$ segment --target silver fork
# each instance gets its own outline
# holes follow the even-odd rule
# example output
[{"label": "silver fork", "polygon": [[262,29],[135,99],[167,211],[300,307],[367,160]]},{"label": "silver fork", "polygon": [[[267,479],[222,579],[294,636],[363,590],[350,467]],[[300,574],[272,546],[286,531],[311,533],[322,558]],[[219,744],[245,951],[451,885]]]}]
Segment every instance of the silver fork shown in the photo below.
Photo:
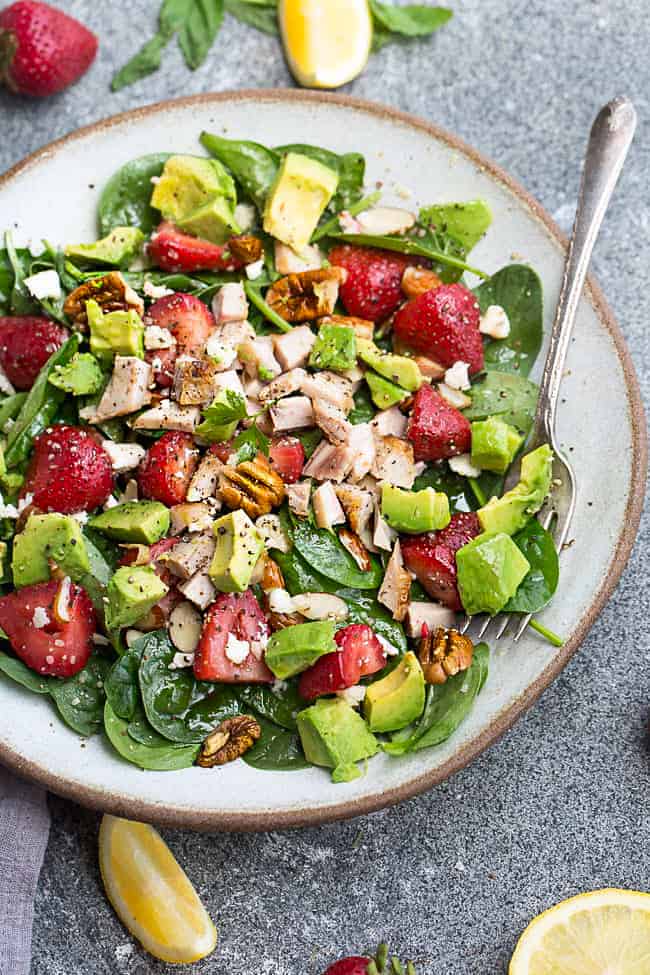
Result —
[{"label": "silver fork", "polygon": [[[620,174],[635,131],[637,118],[633,103],[625,97],[617,97],[600,110],[592,126],[585,161],[573,231],[567,255],[562,285],[540,389],[535,422],[526,453],[547,442],[551,446],[554,454],[552,492],[538,518],[545,529],[554,521],[553,534],[556,549],[560,554],[567,539],[576,500],[576,488],[574,472],[557,444],[555,426],[556,411],[567,352],[592,252],[602,221]],[[465,617],[458,628],[465,634],[473,623],[478,624],[474,639],[481,639],[493,622],[495,627],[492,636],[495,640],[503,637],[513,618],[520,620],[514,635],[514,642],[518,641],[532,618],[532,614],[523,615],[500,613],[493,617],[487,616]],[[508,474],[505,490],[519,481],[520,465],[518,461]]]}]

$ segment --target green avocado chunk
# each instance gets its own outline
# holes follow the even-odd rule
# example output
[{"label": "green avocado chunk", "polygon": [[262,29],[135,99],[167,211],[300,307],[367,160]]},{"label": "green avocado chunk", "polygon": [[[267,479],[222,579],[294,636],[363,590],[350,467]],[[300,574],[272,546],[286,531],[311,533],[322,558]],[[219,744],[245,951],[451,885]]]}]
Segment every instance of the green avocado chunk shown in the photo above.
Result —
[{"label": "green avocado chunk", "polygon": [[148,500],[128,502],[111,508],[90,519],[88,526],[119,542],[130,542],[151,545],[167,534],[170,526],[170,511],[162,502]]},{"label": "green avocado chunk", "polygon": [[322,214],[337,189],[339,178],[336,172],[316,160],[299,153],[289,152],[284,158],[266,201],[263,222],[264,231],[286,244],[299,254],[306,248]]},{"label": "green avocado chunk", "polygon": [[510,536],[504,533],[489,534],[484,532],[456,552],[458,589],[463,607],[469,615],[484,612],[493,615],[499,612],[514,595],[530,568],[530,564]]},{"label": "green avocado chunk", "polygon": [[247,514],[239,508],[214,521],[213,530],[216,540],[216,547],[208,573],[217,591],[228,593],[243,592],[248,588],[254,568],[264,549],[264,540]]},{"label": "green avocado chunk", "polygon": [[482,470],[488,470],[501,474],[506,472],[524,441],[524,437],[520,434],[516,428],[505,422],[497,416],[490,416],[484,420],[471,422],[471,463],[476,467]]},{"label": "green avocado chunk", "polygon": [[369,388],[373,402],[380,410],[385,410],[405,400],[410,394],[405,390],[372,370],[368,370],[365,375],[365,378]]},{"label": "green avocado chunk", "polygon": [[121,266],[128,265],[141,250],[144,239],[143,233],[136,227],[116,227],[105,237],[91,244],[81,244],[68,246],[65,251],[66,257],[91,263],[115,266]]},{"label": "green avocado chunk", "polygon": [[318,659],[326,654],[335,652],[337,648],[334,639],[335,625],[333,621],[325,620],[299,624],[279,630],[272,635],[266,649],[265,660],[269,668],[278,679],[286,679],[306,670]]},{"label": "green avocado chunk", "polygon": [[104,377],[101,369],[95,357],[89,353],[76,353],[68,363],[56,365],[48,379],[49,383],[69,394],[76,396],[92,395],[101,389]]},{"label": "green avocado chunk", "polygon": [[372,732],[383,732],[394,731],[404,728],[421,715],[425,704],[425,681],[420,663],[413,652],[408,652],[394,669],[385,677],[369,685],[364,700],[364,714]]},{"label": "green avocado chunk", "polygon": [[398,386],[410,392],[417,391],[424,382],[420,369],[414,359],[402,355],[386,352],[377,347],[370,339],[357,339],[357,351],[360,359],[382,376]]},{"label": "green avocado chunk", "polygon": [[12,562],[12,570],[14,585],[18,588],[25,586],[48,581],[51,575],[50,571],[49,560],[55,562],[60,569],[74,579],[78,579],[90,569],[89,560],[80,524],[75,518],[57,513],[31,514],[24,528],[14,539]]},{"label": "green avocado chunk", "polygon": [[139,315],[134,310],[124,311],[115,311],[105,314],[97,302],[92,299],[86,302],[86,307],[90,332],[90,350],[103,364],[110,365],[116,354],[144,359],[144,325]]},{"label": "green avocado chunk", "polygon": [[166,161],[161,175],[156,182],[151,199],[151,206],[160,211],[164,218],[178,224],[196,211],[218,198],[224,201],[233,212],[237,201],[234,181],[226,169],[218,160],[195,156],[178,154],[172,156]]},{"label": "green avocado chunk", "polygon": [[382,486],[381,511],[383,517],[390,526],[399,532],[417,534],[425,532],[439,530],[446,527],[450,521],[449,499],[444,492],[436,492],[432,486],[413,492],[384,483]]},{"label": "green avocado chunk", "polygon": [[336,372],[344,372],[352,368],[356,363],[356,336],[354,330],[348,326],[333,324],[323,324],[320,328],[309,359],[309,365],[314,369],[323,370],[327,369]]},{"label": "green avocado chunk", "polygon": [[313,705],[301,711],[297,717],[298,730],[307,760],[313,764],[333,769],[332,777],[334,782],[346,782],[359,777],[361,773],[355,763],[373,756],[379,749],[378,743],[361,716],[346,702],[340,698],[321,698]]},{"label": "green avocado chunk", "polygon": [[477,512],[480,524],[484,532],[495,533],[503,532],[512,535],[521,530],[542,506],[550,491],[553,455],[550,447],[545,444],[523,457],[521,461],[521,473],[519,483],[500,498],[493,498]]},{"label": "green avocado chunk", "polygon": [[231,204],[224,197],[216,197],[192,211],[185,217],[179,220],[177,225],[182,230],[190,234],[217,244],[223,244],[232,236],[240,233],[241,229],[235,218]]},{"label": "green avocado chunk", "polygon": [[106,624],[108,629],[113,630],[133,625],[147,613],[168,591],[168,587],[162,581],[151,566],[122,566],[114,573],[107,586]]}]

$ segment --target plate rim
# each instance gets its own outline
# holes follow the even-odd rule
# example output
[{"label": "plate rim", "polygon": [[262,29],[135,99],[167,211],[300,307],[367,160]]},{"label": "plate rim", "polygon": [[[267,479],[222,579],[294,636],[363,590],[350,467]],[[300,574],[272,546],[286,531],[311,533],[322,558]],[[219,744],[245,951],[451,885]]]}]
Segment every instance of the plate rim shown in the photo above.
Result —
[{"label": "plate rim", "polygon": [[[614,591],[631,554],[636,539],[644,503],[648,461],[648,433],[639,383],[622,331],[595,278],[589,274],[584,293],[611,337],[623,371],[632,427],[632,474],[624,524],[604,579],[568,641],[535,680],[479,734],[438,767],[390,790],[323,808],[270,812],[239,813],[180,809],[145,800],[117,797],[100,788],[83,786],[22,757],[20,753],[0,741],[0,760],[7,768],[61,796],[98,811],[177,828],[189,828],[199,831],[259,832],[275,829],[315,826],[378,811],[426,792],[462,769],[500,738],[535,702],[567,665]],[[233,101],[274,101],[335,105],[353,109],[417,129],[458,151],[508,189],[542,225],[563,251],[569,242],[547,211],[522,185],[488,157],[448,130],[410,113],[372,101],[338,93],[277,88],[228,90],[159,101],[108,117],[79,128],[34,151],[0,175],[0,188],[59,150],[94,133],[171,109]]]}]

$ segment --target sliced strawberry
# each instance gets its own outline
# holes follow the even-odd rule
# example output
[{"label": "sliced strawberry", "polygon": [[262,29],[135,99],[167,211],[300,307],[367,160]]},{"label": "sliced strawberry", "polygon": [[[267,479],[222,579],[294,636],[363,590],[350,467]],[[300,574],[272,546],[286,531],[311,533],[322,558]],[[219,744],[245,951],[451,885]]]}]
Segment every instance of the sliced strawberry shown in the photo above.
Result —
[{"label": "sliced strawberry", "polygon": [[401,540],[402,552],[406,568],[415,574],[419,583],[432,598],[456,611],[462,611],[462,606],[457,586],[456,552],[481,532],[480,524],[475,513],[459,513],[453,515],[449,524],[444,530],[417,536],[404,536]]},{"label": "sliced strawberry", "polygon": [[21,493],[22,498],[31,495],[31,503],[43,512],[52,511],[69,514],[81,511],[91,511],[103,504],[113,490],[114,481],[111,461],[107,453],[92,435],[82,428],[60,425],[48,429],[35,440],[33,454]]},{"label": "sliced strawberry", "polygon": [[368,967],[372,959],[368,957],[360,956],[351,956],[335,963],[327,969],[324,975],[368,975]]},{"label": "sliced strawberry", "polygon": [[293,436],[283,436],[272,440],[269,451],[269,457],[272,466],[281,477],[286,484],[293,484],[299,480],[305,463],[305,455],[304,448],[300,440]]},{"label": "sliced strawberry", "polygon": [[405,268],[411,266],[430,266],[428,261],[377,248],[362,247],[346,244],[333,248],[330,252],[328,258],[331,264],[345,268],[348,273],[346,281],[340,288],[341,299],[347,311],[350,315],[376,322],[384,320],[394,313],[404,299],[401,284]]},{"label": "sliced strawberry", "polygon": [[[269,624],[255,596],[250,589],[240,594],[220,594],[207,610],[200,641],[194,657],[194,672],[197,679],[227,683],[273,683],[274,677],[264,661],[264,650],[270,634]],[[237,641],[244,641],[249,644],[249,653],[241,663],[234,663],[228,656],[230,636]]]},{"label": "sliced strawberry", "polygon": [[190,434],[178,431],[171,431],[166,433],[149,448],[138,469],[137,476],[141,497],[159,501],[171,507],[185,501],[189,484],[198,463],[198,451]]},{"label": "sliced strawberry", "polygon": [[180,354],[194,355],[202,352],[208,339],[215,328],[215,320],[208,307],[195,296],[178,292],[159,299],[152,304],[146,313],[145,324],[167,329],[171,332],[176,341],[175,345],[167,349],[148,351],[145,358],[154,365],[155,382],[161,387],[169,387],[173,384],[176,357]]},{"label": "sliced strawberry", "polygon": [[465,416],[448,402],[429,384],[425,384],[416,393],[407,428],[407,439],[413,442],[415,461],[433,461],[451,457],[469,452],[471,444],[471,425]]},{"label": "sliced strawberry", "polygon": [[405,304],[396,315],[393,325],[393,334],[401,344],[448,367],[459,361],[468,363],[471,375],[483,369],[484,359],[482,337],[479,331],[480,313],[477,298],[461,284],[448,284],[424,293]]},{"label": "sliced strawberry", "polygon": [[[70,586],[66,601],[66,614],[70,619],[66,622],[57,621],[54,611],[54,603],[60,584],[55,579],[49,582],[25,587],[0,598],[0,626],[7,635],[13,650],[26,665],[39,674],[57,677],[70,677],[82,669],[89,659],[92,649],[92,637],[96,630],[97,620],[91,600],[84,589],[74,584]],[[48,617],[42,627],[44,613]]]},{"label": "sliced strawberry", "polygon": [[235,247],[236,254],[229,246],[230,242],[220,245],[183,233],[170,222],[162,222],[152,236],[148,248],[149,255],[154,264],[165,271],[173,273],[192,273],[204,270],[233,271],[242,268],[246,262]]},{"label": "sliced strawberry", "polygon": [[44,317],[26,316],[14,316],[12,317],[0,317],[0,364],[12,384],[19,390],[27,390],[31,388],[40,370],[54,352],[62,346],[69,336],[68,330],[60,325]]},{"label": "sliced strawberry", "polygon": [[370,675],[384,668],[386,661],[386,652],[370,627],[364,624],[352,624],[338,631],[335,635],[335,641],[340,650],[321,657],[307,670],[301,674],[298,687],[300,695],[306,700],[311,700],[322,695],[331,694],[357,684],[361,677]]}]

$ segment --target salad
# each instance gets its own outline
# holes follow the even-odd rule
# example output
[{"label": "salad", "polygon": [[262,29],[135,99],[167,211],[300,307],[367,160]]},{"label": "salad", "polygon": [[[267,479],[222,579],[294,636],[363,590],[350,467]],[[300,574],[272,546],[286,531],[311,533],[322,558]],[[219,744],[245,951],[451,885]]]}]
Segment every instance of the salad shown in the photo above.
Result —
[{"label": "salad", "polygon": [[[240,758],[257,769],[327,768],[337,783],[358,777],[361,763],[380,751],[396,757],[441,743],[464,721],[488,677],[489,649],[458,632],[458,613],[535,613],[550,601],[559,580],[553,541],[535,517],[550,491],[552,453],[546,445],[526,454],[538,393],[528,377],[542,342],[542,289],[535,271],[523,264],[508,265],[489,277],[467,259],[491,224],[490,208],[480,200],[407,209],[380,204],[380,192],[364,189],[364,157],[303,144],[270,148],[204,133],[200,140],[210,156],[153,154],[128,162],[108,181],[99,201],[97,241],[57,247],[45,241],[39,254],[15,245],[9,232],[0,255],[0,431],[1,674],[52,700],[65,723],[82,736],[103,732],[122,758],[144,769],[212,768]],[[504,491],[506,472],[521,455],[521,475],[515,487]]]}]

